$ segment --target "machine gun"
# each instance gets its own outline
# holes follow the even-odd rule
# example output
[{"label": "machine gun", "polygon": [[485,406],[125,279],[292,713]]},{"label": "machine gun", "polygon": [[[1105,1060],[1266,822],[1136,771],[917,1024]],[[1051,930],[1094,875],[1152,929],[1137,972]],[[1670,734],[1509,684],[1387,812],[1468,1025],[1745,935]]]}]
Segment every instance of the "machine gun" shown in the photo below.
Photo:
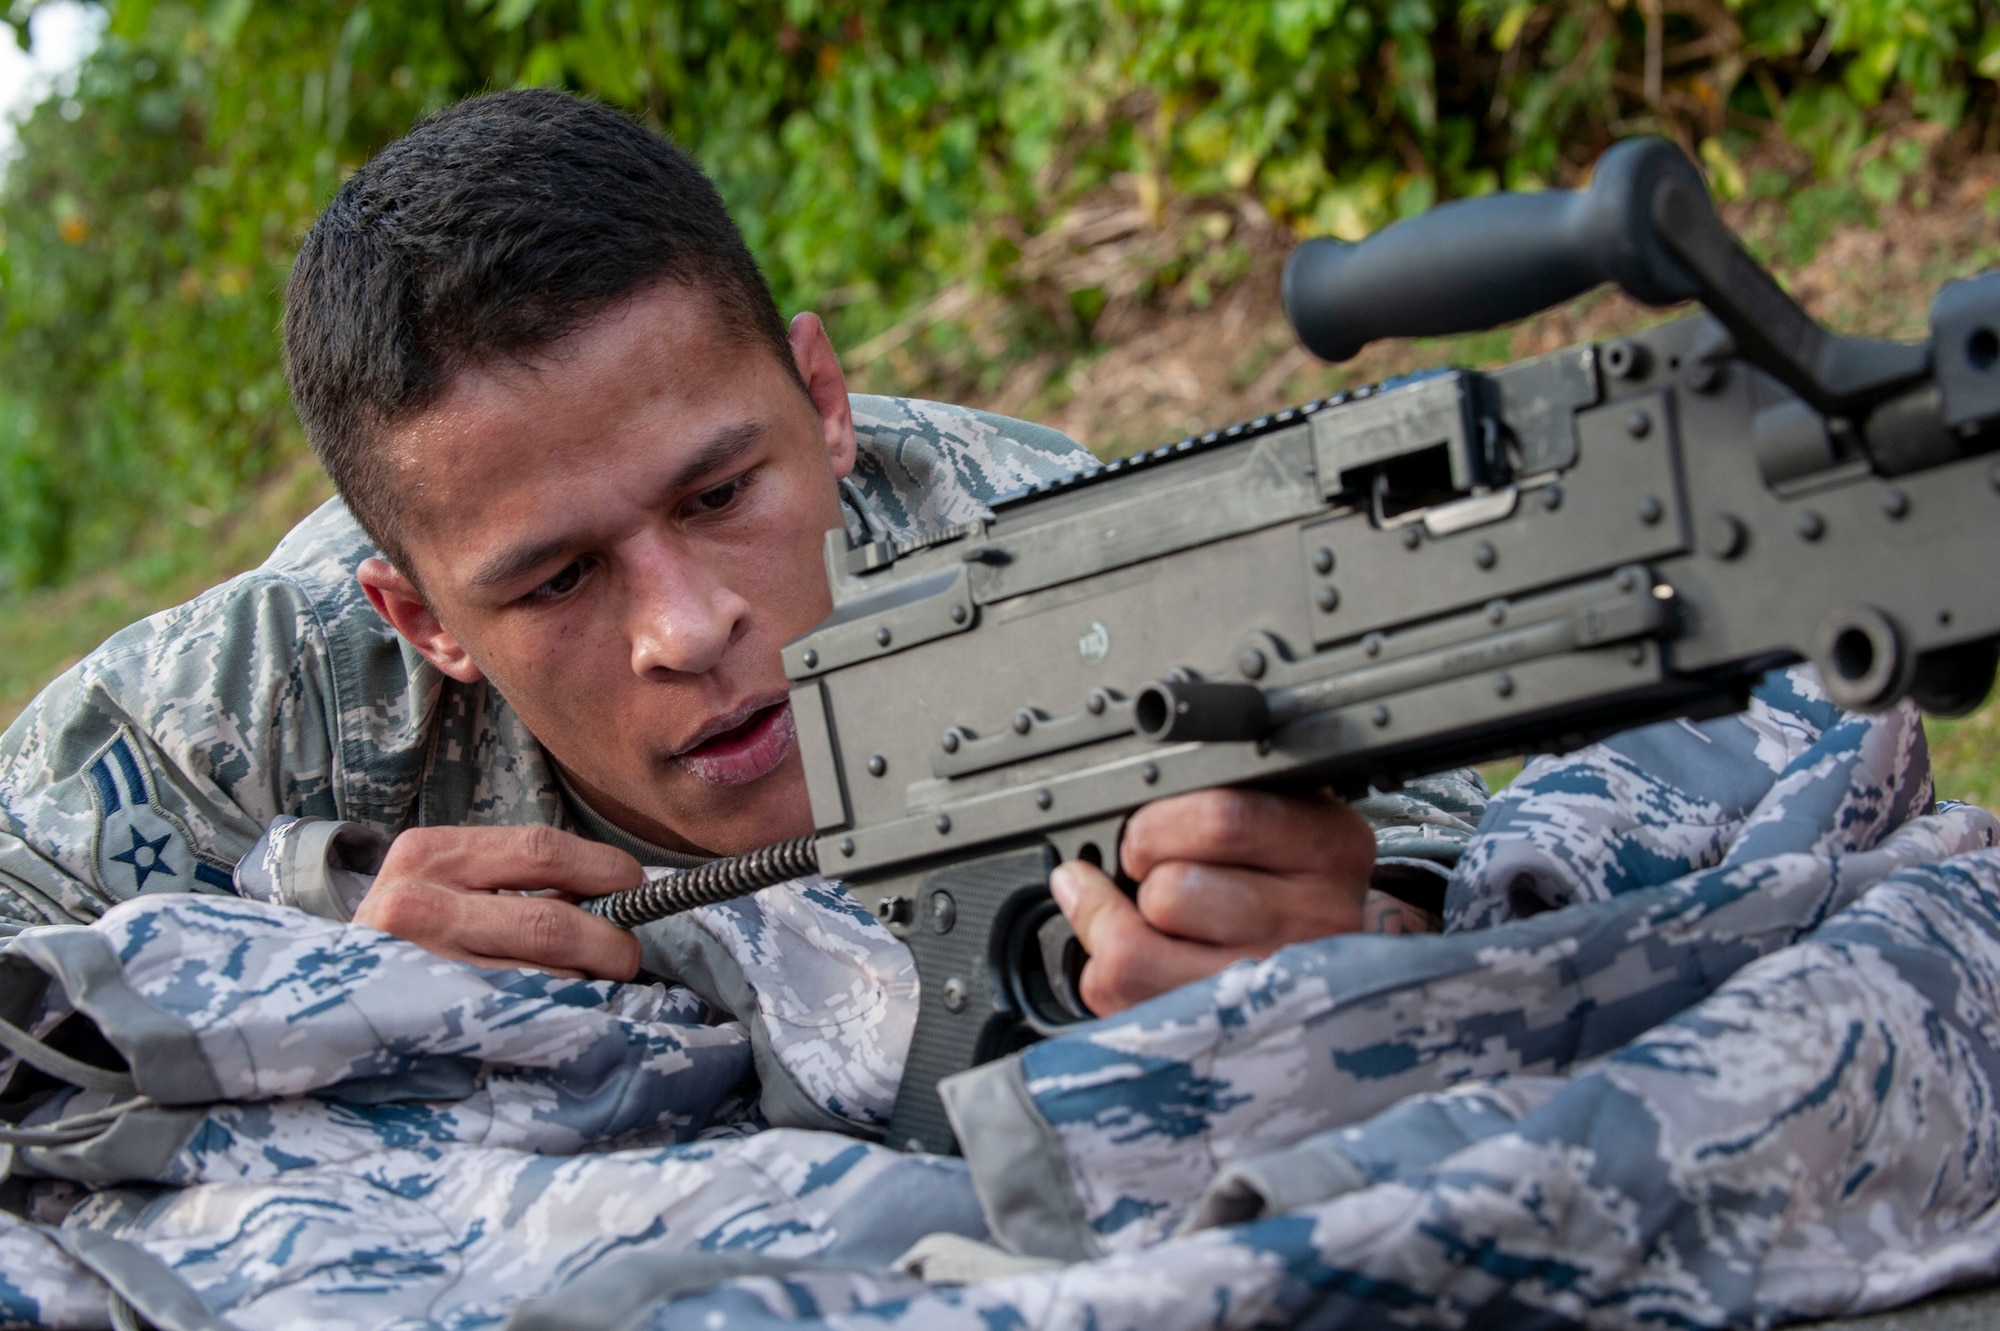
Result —
[{"label": "machine gun", "polygon": [[1906,696],[1947,715],[1971,710],[1990,690],[2000,641],[2000,575],[2000,436],[2000,272],[1946,287],[1933,304],[1928,342],[1908,344],[1835,336],[1816,324],[1732,238],[1690,162],[1666,140],[1635,138],[1604,153],[1588,191],[1492,196],[1445,205],[1355,245],[1309,240],[1286,265],[1284,308],[1306,348],[1339,361],[1378,337],[1476,331],[1531,314],[1608,281],[1653,305],[1699,300],[1707,311],[1607,343],[1579,346],[1493,371],[1451,370],[1354,391],[1140,453],[995,503],[993,518],[908,541],[852,547],[834,531],[824,552],[835,605],[827,621],[783,650],[818,834],[593,903],[625,925],[815,870],[841,880],[913,949],[922,1003],[888,1140],[918,1149],[954,1149],[936,1081],[1088,1016],[1073,987],[1081,955],[1046,886],[1061,859],[1113,865],[1126,815],[1160,796],[1228,784],[1393,788],[1408,777],[1524,751],[1569,748],[1638,723],[1739,710],[1763,671],[1805,658],[1840,705],[1879,710]]}]

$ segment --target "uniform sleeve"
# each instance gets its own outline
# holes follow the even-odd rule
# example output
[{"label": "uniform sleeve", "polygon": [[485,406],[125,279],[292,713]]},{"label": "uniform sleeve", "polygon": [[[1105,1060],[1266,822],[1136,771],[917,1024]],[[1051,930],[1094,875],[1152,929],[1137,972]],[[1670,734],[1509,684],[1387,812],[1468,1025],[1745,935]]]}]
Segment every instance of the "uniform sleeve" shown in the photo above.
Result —
[{"label": "uniform sleeve", "polygon": [[146,892],[231,891],[233,866],[280,813],[337,817],[324,640],[309,600],[283,576],[251,573],[122,631],[47,688],[0,738],[0,935],[32,925],[91,921],[118,902]]},{"label": "uniform sleeve", "polygon": [[385,859],[391,838],[378,829],[356,822],[281,815],[235,867],[235,891],[248,898],[286,906],[341,923],[351,922]]}]

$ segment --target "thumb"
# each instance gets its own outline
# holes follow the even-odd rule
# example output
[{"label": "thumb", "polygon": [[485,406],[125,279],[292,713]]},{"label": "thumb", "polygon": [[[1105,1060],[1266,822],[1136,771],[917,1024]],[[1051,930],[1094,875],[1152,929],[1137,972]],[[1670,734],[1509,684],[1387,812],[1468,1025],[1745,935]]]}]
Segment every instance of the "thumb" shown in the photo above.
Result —
[{"label": "thumb", "polygon": [[1144,924],[1137,907],[1100,868],[1081,860],[1062,863],[1051,873],[1050,884],[1051,893],[1085,951],[1092,954],[1102,951],[1110,936]]}]

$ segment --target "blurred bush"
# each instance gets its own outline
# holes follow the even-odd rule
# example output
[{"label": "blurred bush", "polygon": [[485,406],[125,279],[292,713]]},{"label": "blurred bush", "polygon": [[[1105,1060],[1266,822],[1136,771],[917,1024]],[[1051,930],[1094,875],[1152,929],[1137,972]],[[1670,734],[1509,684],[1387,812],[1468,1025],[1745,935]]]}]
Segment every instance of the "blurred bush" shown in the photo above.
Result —
[{"label": "blurred bush", "polygon": [[[0,196],[0,586],[38,586],[114,557],[159,523],[202,525],[299,443],[277,365],[279,296],[295,242],[346,172],[422,114],[478,90],[521,84],[562,84],[627,108],[692,148],[719,182],[787,309],[821,309],[845,345],[878,336],[950,286],[1006,290],[1027,247],[1078,201],[1116,182],[1158,223],[1175,199],[1222,198],[1297,231],[1353,237],[1454,195],[1573,182],[1606,143],[1630,132],[1670,132],[1703,161],[1720,192],[1816,189],[1786,245],[1808,250],[1823,227],[1895,197],[1927,151],[1950,134],[1993,142],[2000,38],[1989,0],[1460,0],[1267,0],[435,0],[427,5],[361,0],[112,0],[108,33],[74,89],[33,112]],[[1235,273],[1223,229],[1150,251],[1161,283],[1221,284]],[[1079,285],[1030,337],[1087,339],[1105,292]],[[1794,145],[1799,171],[1751,180],[1738,161],[1746,145],[1775,132]],[[35,0],[16,0],[8,18],[23,34]],[[1887,123],[1934,131],[1885,139]]]}]

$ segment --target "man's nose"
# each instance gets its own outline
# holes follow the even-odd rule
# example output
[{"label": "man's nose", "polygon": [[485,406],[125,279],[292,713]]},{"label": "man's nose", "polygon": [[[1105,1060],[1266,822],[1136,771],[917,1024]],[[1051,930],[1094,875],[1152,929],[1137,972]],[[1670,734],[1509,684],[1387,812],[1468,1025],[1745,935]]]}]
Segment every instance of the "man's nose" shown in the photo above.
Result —
[{"label": "man's nose", "polygon": [[711,570],[675,551],[649,551],[631,564],[632,601],[629,628],[633,671],[642,677],[653,678],[664,672],[703,674],[718,666],[746,619],[750,605]]}]

